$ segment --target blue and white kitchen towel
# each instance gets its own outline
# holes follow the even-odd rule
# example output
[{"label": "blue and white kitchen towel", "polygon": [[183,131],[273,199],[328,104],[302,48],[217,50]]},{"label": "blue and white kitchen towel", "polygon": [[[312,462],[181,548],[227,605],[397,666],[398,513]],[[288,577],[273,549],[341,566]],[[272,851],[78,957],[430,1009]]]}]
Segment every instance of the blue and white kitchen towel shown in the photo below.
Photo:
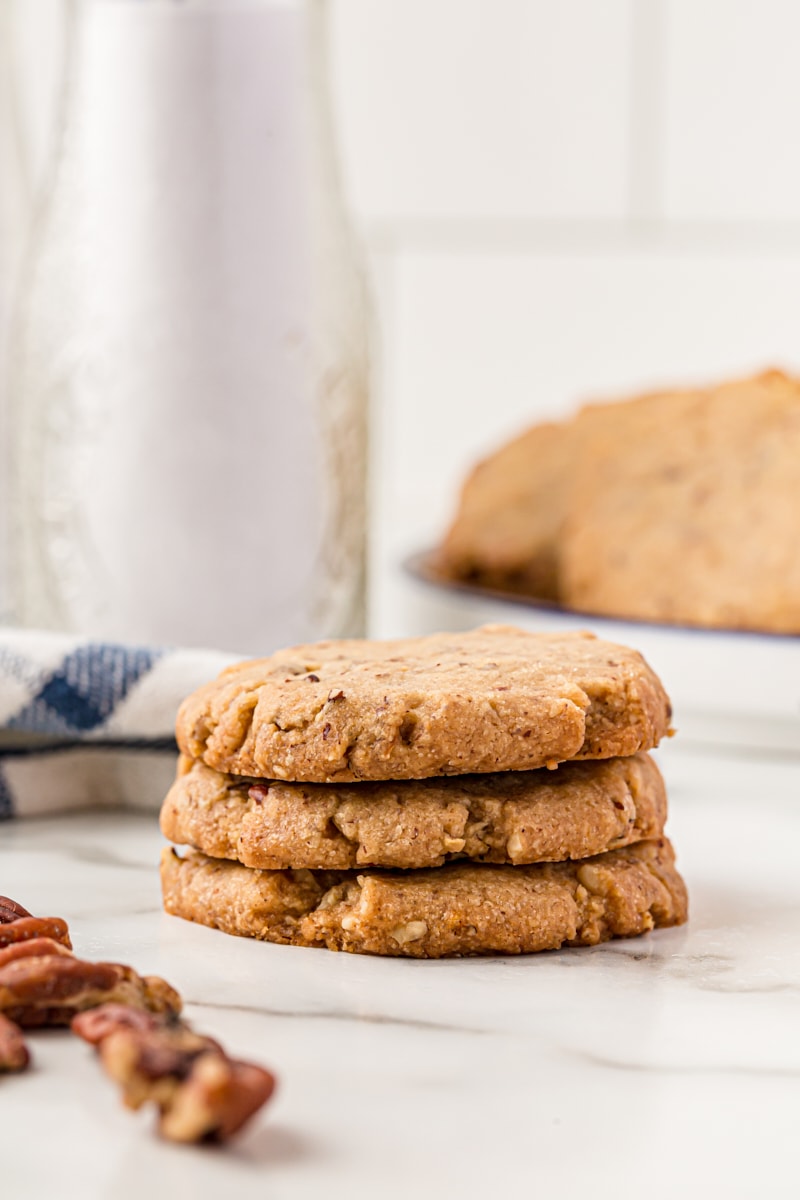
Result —
[{"label": "blue and white kitchen towel", "polygon": [[183,698],[237,658],[216,651],[142,647],[91,641],[77,636],[0,628],[0,819],[96,807],[158,808],[174,776],[176,757],[174,726],[176,711]]}]

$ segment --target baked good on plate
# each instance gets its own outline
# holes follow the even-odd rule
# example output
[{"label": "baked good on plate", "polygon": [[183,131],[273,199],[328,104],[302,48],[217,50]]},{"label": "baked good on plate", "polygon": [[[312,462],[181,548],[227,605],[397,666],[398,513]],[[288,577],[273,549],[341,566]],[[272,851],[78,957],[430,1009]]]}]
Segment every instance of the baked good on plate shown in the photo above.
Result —
[{"label": "baked good on plate", "polygon": [[437,569],[449,577],[551,600],[578,611],[615,617],[710,627],[800,634],[800,401],[800,383],[778,370],[727,383],[659,392],[624,401],[589,406],[559,426],[551,423],[531,428],[481,463],[465,483],[455,518],[436,557]]}]

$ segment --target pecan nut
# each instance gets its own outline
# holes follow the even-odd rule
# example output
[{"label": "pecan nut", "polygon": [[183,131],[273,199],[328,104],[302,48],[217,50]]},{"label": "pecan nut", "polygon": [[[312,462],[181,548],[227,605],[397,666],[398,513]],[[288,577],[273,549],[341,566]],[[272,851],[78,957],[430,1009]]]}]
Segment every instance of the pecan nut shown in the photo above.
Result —
[{"label": "pecan nut", "polygon": [[0,1014],[0,1072],[16,1072],[24,1070],[29,1064],[30,1058],[22,1033],[18,1025]]},{"label": "pecan nut", "polygon": [[72,952],[61,944],[50,938],[40,937],[14,943],[0,950],[0,968],[13,961],[25,958],[38,958],[57,955],[72,957]]},{"label": "pecan nut", "polygon": [[171,1105],[162,1114],[160,1130],[167,1139],[181,1142],[224,1141],[239,1131],[271,1097],[275,1087],[275,1080],[271,1073],[256,1065],[229,1059],[224,1055],[211,1052],[202,1055],[197,1059],[184,1083],[176,1089]]},{"label": "pecan nut", "polygon": [[87,962],[73,956],[67,924],[58,918],[35,918],[16,902],[0,896],[0,1072],[23,1070],[30,1061],[21,1028],[71,1024],[75,1033],[97,1047],[107,1072],[122,1086],[125,1103],[134,1109],[151,1100],[160,1109],[160,1132],[169,1139],[182,1142],[224,1140],[239,1130],[271,1096],[276,1083],[272,1074],[259,1066],[230,1059],[215,1040],[194,1033],[179,1017],[182,1003],[179,994],[160,977],[142,977],[132,968],[123,964]]},{"label": "pecan nut", "polygon": [[129,1028],[141,1031],[148,1031],[157,1028],[161,1022],[162,1018],[151,1012],[117,1003],[106,1003],[96,1008],[83,1011],[75,1016],[71,1022],[71,1031],[91,1045],[96,1046],[112,1033],[122,1028]]},{"label": "pecan nut", "polygon": [[30,917],[32,914],[17,902],[5,896],[0,896],[0,924],[4,924],[12,922],[22,917]]},{"label": "pecan nut", "polygon": [[0,949],[15,943],[35,938],[46,937],[58,942],[67,948],[71,950],[71,943],[66,922],[59,918],[39,918],[28,916],[14,919],[5,923],[0,923]]},{"label": "pecan nut", "polygon": [[271,1073],[257,1066],[230,1059],[214,1039],[196,1034],[182,1021],[151,1014],[133,1013],[117,1005],[108,1005],[74,1018],[73,1031],[99,1047],[100,1058],[109,1076],[121,1085],[126,1106],[137,1109],[149,1101],[156,1104],[160,1112],[159,1130],[165,1138],[178,1142],[221,1141],[236,1133],[263,1105],[274,1092],[275,1080]]},{"label": "pecan nut", "polygon": [[48,947],[45,953],[30,955],[16,945],[0,953],[9,956],[5,961],[0,960],[0,1011],[24,1027],[69,1024],[75,1013],[112,1001],[159,1013],[176,1014],[181,1008],[180,996],[167,984],[157,977],[140,977],[133,968],[119,964],[93,963],[78,959],[60,949],[56,954]]}]

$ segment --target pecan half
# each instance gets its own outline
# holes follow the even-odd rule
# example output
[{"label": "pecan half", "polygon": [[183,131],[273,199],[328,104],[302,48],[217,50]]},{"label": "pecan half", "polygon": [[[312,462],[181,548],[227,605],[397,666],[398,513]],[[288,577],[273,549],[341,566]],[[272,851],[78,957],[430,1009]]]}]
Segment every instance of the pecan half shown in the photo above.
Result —
[{"label": "pecan half", "polygon": [[156,1104],[160,1112],[159,1130],[165,1138],[178,1142],[221,1141],[236,1133],[267,1101],[275,1088],[274,1076],[260,1067],[230,1059],[215,1040],[196,1034],[183,1022],[163,1016],[130,1012],[121,1006],[111,1004],[74,1018],[72,1030],[99,1047],[100,1058],[109,1076],[121,1085],[126,1106],[137,1109],[149,1101]]},{"label": "pecan half", "polygon": [[59,918],[39,918],[27,916],[19,918],[15,918],[9,922],[0,924],[0,949],[17,942],[43,937],[50,938],[71,950],[71,943],[66,922]]},{"label": "pecan half", "polygon": [[206,1040],[182,1030],[175,1031],[166,1029],[146,1033],[123,1028],[104,1039],[100,1046],[101,1059],[108,1074],[122,1086],[125,1103],[136,1109],[152,1099],[160,1110],[159,1128],[164,1137],[177,1142],[221,1141],[233,1135],[263,1106],[274,1090],[274,1077],[262,1068],[229,1059],[222,1051],[202,1046]]},{"label": "pecan half", "polygon": [[0,896],[0,924],[9,923],[23,917],[31,917],[30,912],[17,902],[5,896]]},{"label": "pecan half", "polygon": [[194,1064],[185,1082],[177,1088],[169,1107],[161,1112],[160,1131],[168,1139],[179,1142],[224,1141],[238,1132],[270,1098],[275,1088],[275,1080],[271,1073],[256,1065],[230,1059],[224,1055],[211,1052],[201,1055]]},{"label": "pecan half", "polygon": [[259,1066],[230,1059],[215,1040],[194,1033],[179,1017],[182,1002],[177,992],[160,977],[142,977],[132,968],[123,964],[89,962],[74,957],[66,923],[58,918],[36,918],[15,902],[0,896],[0,1072],[23,1070],[30,1061],[21,1028],[71,1024],[77,1035],[97,1047],[107,1072],[122,1086],[125,1103],[134,1109],[151,1100],[160,1110],[159,1130],[168,1139],[183,1142],[224,1140],[239,1130],[267,1102],[275,1087],[274,1076]]},{"label": "pecan half", "polygon": [[0,949],[0,968],[11,962],[19,959],[32,957],[37,958],[51,955],[72,956],[72,952],[61,944],[49,937],[38,937],[25,941],[21,941]]},{"label": "pecan half", "polygon": [[182,1001],[174,989],[157,977],[141,977],[130,967],[119,964],[85,962],[62,952],[27,955],[14,946],[15,956],[0,964],[0,1010],[23,1027],[69,1024],[75,1013],[111,1001],[159,1013],[174,1014],[180,1011]]},{"label": "pecan half", "polygon": [[0,1014],[0,1072],[16,1072],[24,1070],[29,1065],[30,1057],[21,1030],[17,1025]]},{"label": "pecan half", "polygon": [[117,1003],[107,1003],[95,1008],[81,1012],[72,1019],[70,1028],[73,1032],[91,1045],[96,1046],[106,1037],[122,1028],[130,1028],[141,1031],[148,1031],[158,1028],[164,1018],[151,1012]]}]

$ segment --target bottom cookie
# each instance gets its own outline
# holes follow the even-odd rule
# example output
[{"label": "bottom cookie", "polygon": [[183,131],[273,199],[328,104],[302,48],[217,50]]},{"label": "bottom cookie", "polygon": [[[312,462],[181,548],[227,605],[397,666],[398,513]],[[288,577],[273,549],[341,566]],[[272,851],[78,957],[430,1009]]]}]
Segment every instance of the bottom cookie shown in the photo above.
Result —
[{"label": "bottom cookie", "polygon": [[581,861],[524,866],[500,866],[459,862],[439,868],[401,872],[367,871],[258,870],[192,852],[181,858],[174,850],[164,850],[161,871],[166,912],[231,933],[279,943],[381,955],[426,958],[488,954],[513,954],[555,949],[563,945],[592,945],[617,937],[637,936],[654,928],[682,924],[687,918],[687,890],[674,865],[674,851],[663,837]]}]

